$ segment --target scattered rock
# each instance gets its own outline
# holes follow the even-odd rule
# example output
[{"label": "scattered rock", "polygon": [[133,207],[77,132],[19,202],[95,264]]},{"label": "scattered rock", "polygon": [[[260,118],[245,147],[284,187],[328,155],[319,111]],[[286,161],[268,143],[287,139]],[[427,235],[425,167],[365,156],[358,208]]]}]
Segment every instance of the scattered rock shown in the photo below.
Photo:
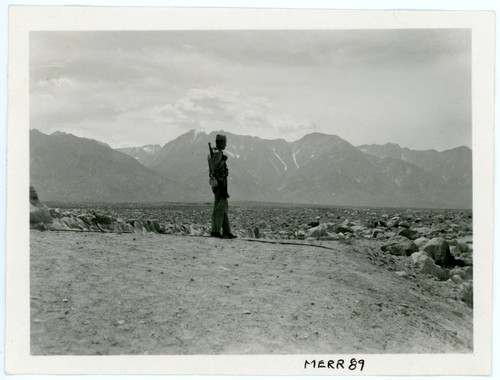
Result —
[{"label": "scattered rock", "polygon": [[398,217],[392,217],[387,223],[387,227],[391,228],[393,227],[397,227],[399,226],[400,218]]},{"label": "scattered rock", "polygon": [[415,240],[414,242],[417,246],[421,251],[426,244],[430,240],[425,237],[420,237],[416,239]]},{"label": "scattered rock", "polygon": [[393,243],[386,244],[381,247],[381,250],[392,255],[399,256],[406,256],[406,253],[404,249],[400,244],[396,242],[391,242]]},{"label": "scattered rock", "polygon": [[415,252],[411,254],[411,257],[413,264],[417,264],[423,260],[425,259],[421,257],[428,257],[427,253],[422,251],[418,251],[420,252]]},{"label": "scattered rock", "polygon": [[324,225],[319,225],[316,227],[314,227],[308,230],[307,233],[307,237],[314,238],[318,238],[330,236],[329,235]]},{"label": "scattered rock", "polygon": [[473,264],[472,253],[472,251],[468,245],[463,243],[457,243],[456,245],[452,246],[450,246],[450,252],[452,256],[455,260],[457,265],[464,266]]},{"label": "scattered rock", "polygon": [[[189,225],[189,232],[188,234],[192,236],[201,236],[205,233],[204,232],[200,227],[200,226]],[[155,225],[153,226],[156,231],[160,232],[161,228],[162,227],[158,225],[160,224],[156,221],[157,226]]]},{"label": "scattered rock", "polygon": [[461,284],[463,282],[463,278],[460,276],[456,274],[454,275],[452,275],[451,279],[454,283],[459,284]]},{"label": "scattered rock", "polygon": [[334,232],[338,234],[341,233],[345,234],[346,233],[353,233],[353,231],[350,227],[343,225],[335,227]]},{"label": "scattered rock", "polygon": [[361,232],[366,230],[366,227],[359,225],[355,225],[351,227],[351,228],[354,233]]},{"label": "scattered rock", "polygon": [[419,237],[419,233],[417,231],[407,228],[404,229],[398,233],[398,235],[403,236],[411,240],[415,240]]},{"label": "scattered rock", "polygon": [[432,257],[436,264],[440,264],[442,265],[449,266],[453,264],[455,260],[454,259],[450,252],[449,246],[447,242],[443,238],[439,237],[435,237],[426,243],[422,250],[428,253],[430,257]]},{"label": "scattered rock", "polygon": [[403,228],[408,229],[412,226],[411,225],[408,221],[400,221],[398,225],[398,227],[402,227]]},{"label": "scattered rock", "polygon": [[418,252],[419,250],[418,248],[412,240],[404,238],[405,239],[400,239],[400,244],[403,248],[405,252],[406,256],[408,256],[415,252]]},{"label": "scattered rock", "polygon": [[448,279],[448,275],[446,273],[440,266],[436,265],[432,258],[427,256],[424,256],[422,260],[421,260],[419,264],[420,268],[420,273],[423,274],[431,275],[431,276],[443,281]]},{"label": "scattered rock", "polygon": [[[91,225],[95,225],[96,220],[95,216],[89,213],[84,213],[86,214],[81,214],[77,215],[77,218],[83,221],[86,225],[90,226]],[[59,212],[58,217],[59,218],[63,217],[62,216]]]},{"label": "scattered rock", "polygon": [[471,249],[468,244],[460,242],[457,242],[456,249],[461,253],[467,253],[471,251]]},{"label": "scattered rock", "polygon": [[52,218],[59,218],[63,216],[61,210],[58,208],[50,208],[49,211]]},{"label": "scattered rock", "polygon": [[468,282],[463,282],[459,287],[459,296],[460,300],[461,300],[470,307],[474,306],[473,305],[473,285],[472,281],[466,281]]},{"label": "scattered rock", "polygon": [[428,256],[426,252],[416,252],[411,255],[412,262],[415,266],[420,274],[426,274],[436,278],[440,280],[447,280],[449,276],[447,275],[446,271],[437,265],[435,263],[432,258]]},{"label": "scattered rock", "polygon": [[295,233],[295,235],[296,239],[300,240],[304,240],[306,235],[305,231],[300,230]]},{"label": "scattered rock", "polygon": [[464,268],[464,270],[466,275],[465,279],[469,280],[473,278],[473,270],[472,266],[468,266]]},{"label": "scattered rock", "polygon": [[457,267],[452,269],[451,269],[449,273],[453,280],[453,276],[457,275],[458,276],[462,279],[466,279],[467,275],[465,271],[462,269]]},{"label": "scattered rock", "polygon": [[30,225],[36,225],[41,223],[48,224],[52,223],[52,217],[50,213],[49,208],[39,200],[38,195],[34,187],[30,185]]},{"label": "scattered rock", "polygon": [[100,225],[109,225],[113,223],[114,222],[114,218],[108,215],[101,214],[99,213],[95,213],[95,217],[97,221]]},{"label": "scattered rock", "polygon": [[383,251],[396,256],[408,256],[413,253],[418,251],[418,247],[410,240],[406,238],[402,237],[400,239],[394,240],[386,244],[381,247],[382,251]]}]

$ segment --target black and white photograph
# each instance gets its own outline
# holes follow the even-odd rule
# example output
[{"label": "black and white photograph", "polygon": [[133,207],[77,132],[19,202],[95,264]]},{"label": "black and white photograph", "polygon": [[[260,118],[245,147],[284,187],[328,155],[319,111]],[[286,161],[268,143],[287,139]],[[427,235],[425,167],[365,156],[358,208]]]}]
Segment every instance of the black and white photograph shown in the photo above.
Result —
[{"label": "black and white photograph", "polygon": [[[441,26],[381,27],[315,27],[312,21],[309,27],[262,27],[162,28],[32,28],[27,33],[26,85],[28,102],[24,146],[28,169],[21,194],[29,195],[29,225],[27,236],[28,355],[36,360],[71,357],[180,356],[300,356],[295,365],[306,372],[326,368],[321,374],[364,374],[373,355],[465,355],[471,359],[482,345],[478,331],[478,305],[491,316],[491,308],[476,290],[491,285],[491,271],[478,271],[475,179],[480,178],[473,169],[474,141],[474,31],[469,27],[445,23]],[[486,261],[493,252],[481,252]]]}]

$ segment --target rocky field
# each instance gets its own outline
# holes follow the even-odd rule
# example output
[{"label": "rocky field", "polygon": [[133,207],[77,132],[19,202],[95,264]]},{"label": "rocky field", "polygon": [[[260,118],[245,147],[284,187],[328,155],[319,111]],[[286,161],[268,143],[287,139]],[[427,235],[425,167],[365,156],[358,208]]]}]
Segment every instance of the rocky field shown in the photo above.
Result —
[{"label": "rocky field", "polygon": [[470,352],[472,348],[473,269],[472,212],[464,210],[384,209],[263,205],[231,205],[230,214],[233,231],[240,238],[232,241],[209,238],[211,204],[91,205],[44,204],[31,202],[31,317],[33,354],[149,354],[363,352]]}]

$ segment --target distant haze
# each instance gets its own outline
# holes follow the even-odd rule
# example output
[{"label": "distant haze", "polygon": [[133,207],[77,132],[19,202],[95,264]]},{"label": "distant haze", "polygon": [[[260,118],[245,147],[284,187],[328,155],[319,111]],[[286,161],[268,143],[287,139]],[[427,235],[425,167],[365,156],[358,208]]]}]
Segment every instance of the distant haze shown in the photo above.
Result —
[{"label": "distant haze", "polygon": [[276,31],[163,31],[89,32],[30,32],[30,127],[46,133],[61,131],[106,142],[114,148],[166,143],[191,129],[209,132],[218,130],[270,139],[282,138],[292,142],[311,132],[335,134],[355,145],[395,143],[413,149],[449,149],[463,145],[471,147],[471,52],[470,29],[423,29],[417,30]]}]

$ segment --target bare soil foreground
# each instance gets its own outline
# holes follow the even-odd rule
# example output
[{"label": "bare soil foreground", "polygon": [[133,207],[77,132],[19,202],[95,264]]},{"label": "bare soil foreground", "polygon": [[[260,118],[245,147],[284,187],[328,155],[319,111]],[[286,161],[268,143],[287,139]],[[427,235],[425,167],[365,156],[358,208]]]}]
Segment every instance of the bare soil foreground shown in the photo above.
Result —
[{"label": "bare soil foreground", "polygon": [[292,354],[309,353],[459,353],[472,351],[472,309],[457,297],[457,285],[428,276],[414,275],[407,267],[410,258],[385,254],[380,249],[381,241],[354,238],[348,243],[344,241],[297,241],[295,245],[274,244],[240,239],[224,240],[206,237],[143,233],[117,234],[113,233],[40,231],[32,230],[30,235],[31,327],[31,354],[36,355],[190,354]]}]

